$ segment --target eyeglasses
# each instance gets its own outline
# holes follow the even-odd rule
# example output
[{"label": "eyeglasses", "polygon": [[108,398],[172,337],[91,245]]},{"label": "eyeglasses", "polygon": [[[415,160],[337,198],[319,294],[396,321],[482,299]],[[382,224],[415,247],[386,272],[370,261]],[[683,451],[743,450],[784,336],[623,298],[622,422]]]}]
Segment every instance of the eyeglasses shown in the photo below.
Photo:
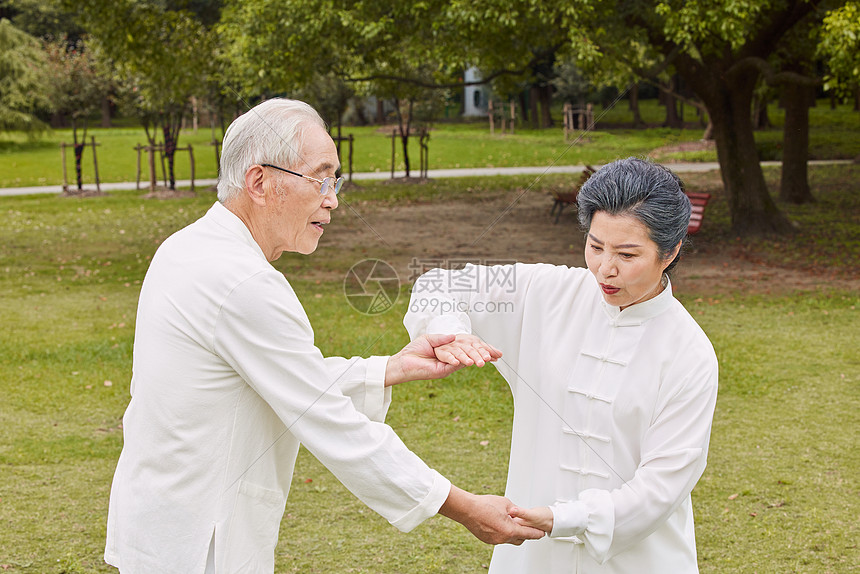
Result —
[{"label": "eyeglasses", "polygon": [[332,177],[327,177],[322,180],[296,172],[270,164],[265,163],[260,165],[263,167],[269,167],[321,184],[320,191],[320,195],[326,195],[332,189],[337,196],[345,181],[343,177],[336,178]]}]

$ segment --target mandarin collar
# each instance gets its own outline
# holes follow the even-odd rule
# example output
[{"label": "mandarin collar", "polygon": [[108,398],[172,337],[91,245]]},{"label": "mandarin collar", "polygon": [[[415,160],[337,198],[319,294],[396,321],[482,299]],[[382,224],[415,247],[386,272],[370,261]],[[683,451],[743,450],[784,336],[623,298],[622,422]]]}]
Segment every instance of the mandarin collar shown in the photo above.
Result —
[{"label": "mandarin collar", "polygon": [[618,325],[635,325],[640,324],[666,311],[673,304],[674,298],[670,279],[666,275],[666,285],[660,294],[646,301],[632,305],[622,310],[619,307],[608,304],[599,292],[600,303],[612,323]]},{"label": "mandarin collar", "polygon": [[216,201],[206,213],[206,217],[212,218],[215,222],[225,228],[234,235],[238,237],[245,243],[251,247],[264,259],[266,258],[259,245],[254,239],[250,231],[241,219],[235,214],[223,205],[220,201]]}]

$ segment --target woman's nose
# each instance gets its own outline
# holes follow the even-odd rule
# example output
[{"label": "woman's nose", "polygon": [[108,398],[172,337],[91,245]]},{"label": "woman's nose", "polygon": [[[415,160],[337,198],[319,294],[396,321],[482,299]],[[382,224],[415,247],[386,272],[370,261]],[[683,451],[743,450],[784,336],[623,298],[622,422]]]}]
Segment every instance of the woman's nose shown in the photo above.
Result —
[{"label": "woman's nose", "polygon": [[602,276],[607,277],[611,277],[615,276],[616,272],[616,267],[614,261],[611,257],[603,257],[600,262],[599,270]]}]

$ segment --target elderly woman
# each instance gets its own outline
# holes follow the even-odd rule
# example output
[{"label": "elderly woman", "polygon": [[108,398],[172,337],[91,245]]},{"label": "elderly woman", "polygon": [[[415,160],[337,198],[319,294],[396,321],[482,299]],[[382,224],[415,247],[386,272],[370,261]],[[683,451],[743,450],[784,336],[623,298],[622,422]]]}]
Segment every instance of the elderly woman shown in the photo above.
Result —
[{"label": "elderly woman", "polygon": [[679,179],[666,168],[638,159],[626,159],[604,166],[583,185],[578,197],[579,220],[587,232],[585,254],[587,269],[541,264],[494,267],[468,266],[460,271],[431,271],[416,282],[405,324],[412,338],[428,333],[457,334],[455,342],[435,349],[439,359],[470,361],[500,349],[505,355],[495,364],[511,387],[514,400],[513,434],[506,495],[522,504],[510,512],[519,522],[543,529],[550,536],[518,547],[499,547],[494,552],[489,573],[689,573],[698,572],[690,493],[704,471],[717,390],[718,366],[709,338],[673,296],[668,274],[678,261],[691,209]]}]

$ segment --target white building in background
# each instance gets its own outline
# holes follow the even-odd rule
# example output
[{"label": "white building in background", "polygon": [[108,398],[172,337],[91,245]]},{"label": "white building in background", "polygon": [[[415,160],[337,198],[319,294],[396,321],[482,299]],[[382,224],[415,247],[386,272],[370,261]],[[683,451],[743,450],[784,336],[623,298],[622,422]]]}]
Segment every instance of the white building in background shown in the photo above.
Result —
[{"label": "white building in background", "polygon": [[[483,84],[479,85],[467,86],[464,89],[464,96],[463,117],[487,116],[488,112],[488,104],[490,96],[490,91],[487,85]],[[464,82],[480,81],[481,77],[479,70],[473,67],[466,70],[464,74]]]}]

